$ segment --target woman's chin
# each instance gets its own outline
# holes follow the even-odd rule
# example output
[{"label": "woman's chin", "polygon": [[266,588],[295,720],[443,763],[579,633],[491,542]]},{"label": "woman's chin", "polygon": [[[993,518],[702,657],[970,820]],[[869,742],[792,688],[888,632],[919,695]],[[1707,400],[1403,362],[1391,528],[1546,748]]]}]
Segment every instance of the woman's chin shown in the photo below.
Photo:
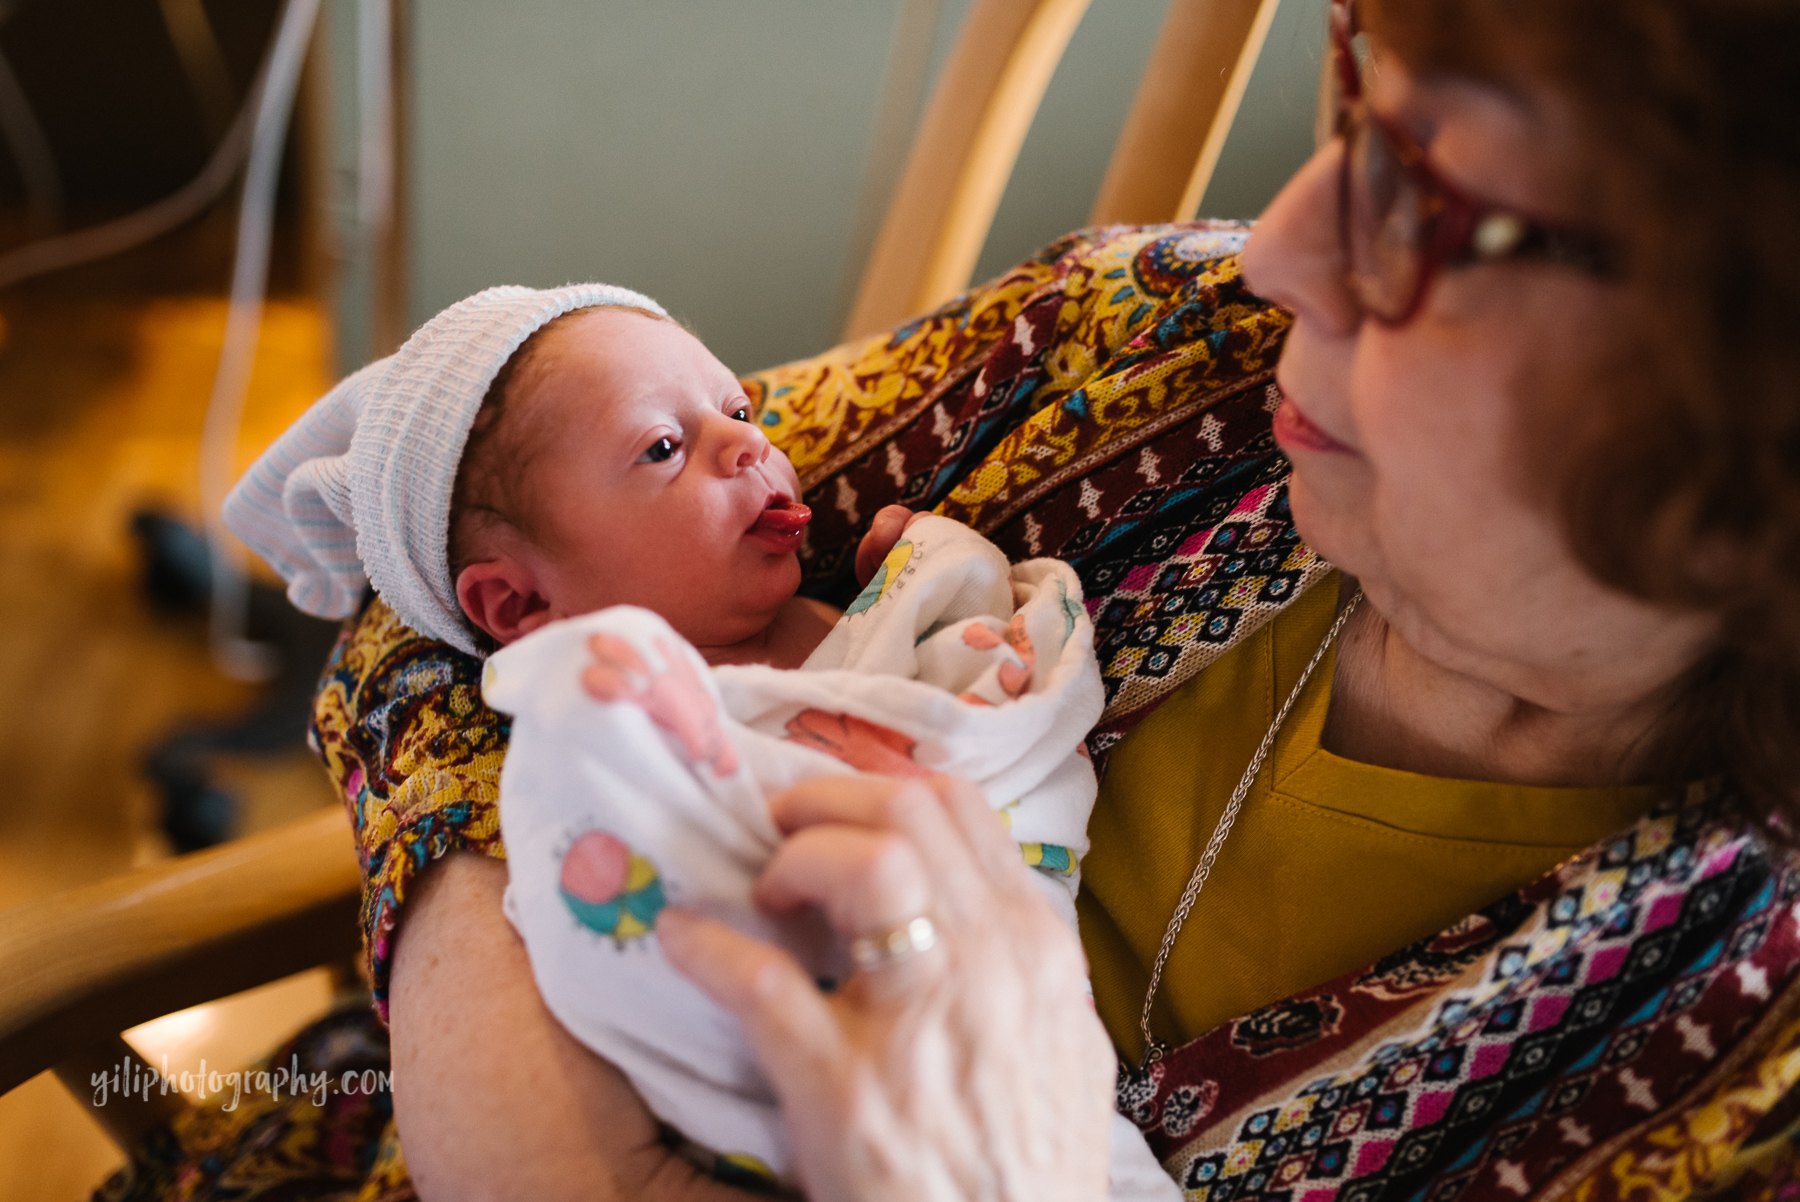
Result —
[{"label": "woman's chin", "polygon": [[1351,549],[1354,541],[1349,535],[1353,520],[1343,509],[1334,506],[1308,486],[1301,473],[1297,470],[1289,479],[1289,504],[1296,531],[1307,547],[1335,566],[1353,575],[1358,574],[1350,561],[1357,558]]}]

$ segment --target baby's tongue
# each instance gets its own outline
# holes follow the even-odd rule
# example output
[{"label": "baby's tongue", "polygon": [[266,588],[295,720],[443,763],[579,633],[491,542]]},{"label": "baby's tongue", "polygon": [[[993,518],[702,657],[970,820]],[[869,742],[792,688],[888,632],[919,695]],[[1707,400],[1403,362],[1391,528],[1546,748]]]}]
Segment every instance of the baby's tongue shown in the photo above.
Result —
[{"label": "baby's tongue", "polygon": [[794,501],[778,508],[772,507],[762,511],[752,530],[788,535],[797,535],[810,520],[812,515],[809,507]]}]

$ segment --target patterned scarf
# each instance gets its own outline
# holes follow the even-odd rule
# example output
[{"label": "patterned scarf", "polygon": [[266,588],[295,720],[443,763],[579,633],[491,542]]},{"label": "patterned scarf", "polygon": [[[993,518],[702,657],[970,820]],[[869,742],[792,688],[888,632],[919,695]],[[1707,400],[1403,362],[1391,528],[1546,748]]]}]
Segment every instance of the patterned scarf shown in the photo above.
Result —
[{"label": "patterned scarf", "polygon": [[[1330,570],[1295,534],[1287,504],[1287,463],[1273,443],[1268,415],[1280,400],[1272,376],[1289,319],[1247,290],[1231,256],[1246,236],[1241,225],[1210,223],[1106,237],[1110,230],[1071,235],[999,281],[894,333],[874,356],[865,343],[749,379],[768,434],[793,458],[814,517],[801,553],[809,593],[843,604],[854,594],[853,550],[877,508],[896,501],[968,522],[1014,559],[1051,555],[1074,564],[1084,584],[1110,704],[1089,745],[1100,755],[1161,701]],[[859,361],[879,370],[859,375]]]}]

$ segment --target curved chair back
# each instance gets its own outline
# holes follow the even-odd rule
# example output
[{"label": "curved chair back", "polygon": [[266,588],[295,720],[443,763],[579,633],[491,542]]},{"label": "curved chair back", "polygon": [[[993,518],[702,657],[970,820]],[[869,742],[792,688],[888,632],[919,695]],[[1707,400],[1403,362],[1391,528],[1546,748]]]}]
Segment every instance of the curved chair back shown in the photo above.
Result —
[{"label": "curved chair back", "polygon": [[[949,300],[967,287],[1029,127],[1089,0],[976,0],[941,72],[862,276],[843,334],[846,340],[892,328]],[[1090,217],[1092,223],[1186,221],[1195,215],[1247,87],[1280,0],[1173,0]]]}]

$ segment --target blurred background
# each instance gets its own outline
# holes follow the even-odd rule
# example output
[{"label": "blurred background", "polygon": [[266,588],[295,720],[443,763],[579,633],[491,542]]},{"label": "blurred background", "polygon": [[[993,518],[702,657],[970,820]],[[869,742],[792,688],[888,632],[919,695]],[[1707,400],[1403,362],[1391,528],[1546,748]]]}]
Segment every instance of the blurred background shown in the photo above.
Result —
[{"label": "blurred background", "polygon": [[[240,208],[256,81],[281,20],[281,0],[0,0],[0,772],[0,910],[339,803],[303,745],[307,695],[335,628],[300,617],[250,564],[249,633],[269,652],[254,664],[211,653],[207,611],[215,580],[204,532],[200,455],[210,398],[242,401],[242,422],[215,426],[215,450],[232,476],[341,375],[388,351],[440,307],[490,284],[605,280],[644,290],[685,319],[728,365],[744,372],[817,352],[836,342],[934,81],[966,16],[970,0],[443,0],[383,3],[324,0],[300,47],[291,119],[276,124],[268,153],[273,202],[264,303],[238,329],[248,377],[219,379],[233,279],[261,285],[240,257]],[[982,280],[1086,220],[1168,6],[1167,0],[1094,0],[1077,28],[1032,124],[974,274]],[[1324,0],[1282,0],[1200,210],[1207,217],[1252,218],[1311,150]],[[83,1198],[123,1157],[48,1073],[0,1099],[0,1199]],[[241,1066],[328,1005],[333,985],[322,970],[136,1029],[127,1037],[146,1057]]]}]

